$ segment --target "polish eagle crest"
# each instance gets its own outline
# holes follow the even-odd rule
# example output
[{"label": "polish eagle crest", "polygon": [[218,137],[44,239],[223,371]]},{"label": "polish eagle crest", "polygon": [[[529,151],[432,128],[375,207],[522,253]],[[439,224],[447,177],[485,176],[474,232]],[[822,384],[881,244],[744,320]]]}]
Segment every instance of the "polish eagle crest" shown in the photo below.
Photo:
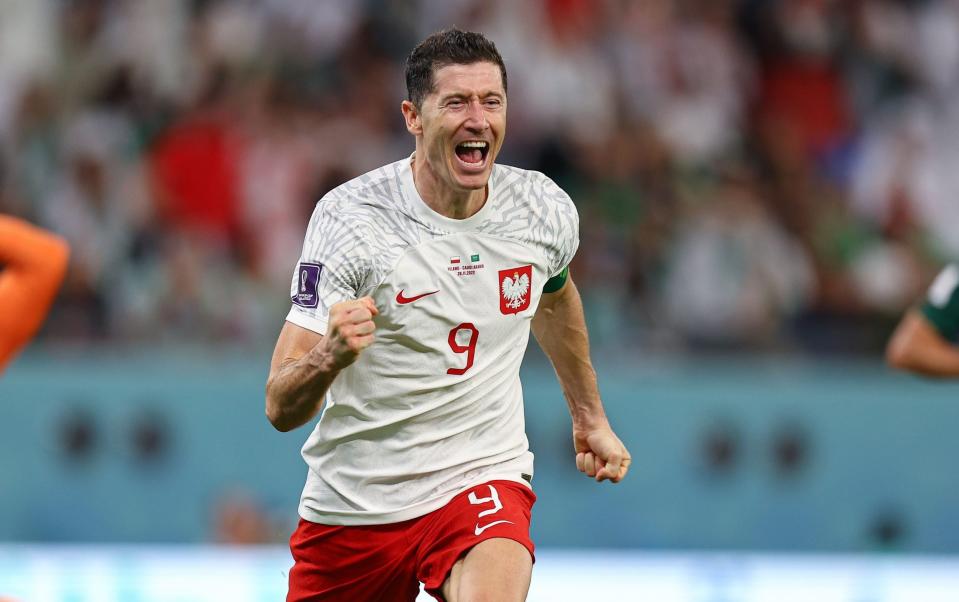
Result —
[{"label": "polish eagle crest", "polygon": [[508,275],[503,278],[501,288],[503,296],[506,302],[506,307],[512,309],[516,309],[523,305],[526,296],[529,292],[530,286],[530,280],[527,273],[520,274],[514,271],[511,277]]}]

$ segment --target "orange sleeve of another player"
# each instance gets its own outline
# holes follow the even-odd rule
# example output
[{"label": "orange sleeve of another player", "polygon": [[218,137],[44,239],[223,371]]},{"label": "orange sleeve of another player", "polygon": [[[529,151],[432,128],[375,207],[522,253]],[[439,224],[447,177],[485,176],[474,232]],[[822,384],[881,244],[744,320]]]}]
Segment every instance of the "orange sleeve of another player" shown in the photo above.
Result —
[{"label": "orange sleeve of another player", "polygon": [[0,372],[40,327],[51,305],[66,271],[69,249],[65,241],[59,237],[18,219],[0,215],[0,320]]}]

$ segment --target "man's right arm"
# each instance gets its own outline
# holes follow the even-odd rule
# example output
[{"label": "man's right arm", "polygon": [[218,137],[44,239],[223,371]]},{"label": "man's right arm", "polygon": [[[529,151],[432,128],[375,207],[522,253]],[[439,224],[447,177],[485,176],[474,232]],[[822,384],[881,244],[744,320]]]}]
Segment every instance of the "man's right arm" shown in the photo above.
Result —
[{"label": "man's right arm", "polygon": [[373,318],[378,312],[371,298],[365,297],[335,304],[330,308],[326,337],[287,321],[283,326],[272,357],[270,373],[266,386],[266,415],[276,429],[285,432],[300,426],[311,420],[319,410],[326,393],[339,371],[353,363],[362,351],[373,342],[375,326]]},{"label": "man's right arm", "polygon": [[69,248],[66,242],[58,236],[12,217],[0,216],[0,265],[3,269],[0,275],[0,371],[29,340],[41,325],[54,299],[66,272],[69,254]]}]

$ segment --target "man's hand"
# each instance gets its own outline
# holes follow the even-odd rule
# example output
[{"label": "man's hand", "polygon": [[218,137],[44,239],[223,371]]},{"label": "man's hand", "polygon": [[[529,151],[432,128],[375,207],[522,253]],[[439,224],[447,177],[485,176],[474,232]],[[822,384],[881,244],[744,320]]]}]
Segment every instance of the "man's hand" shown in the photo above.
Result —
[{"label": "man's hand", "polygon": [[372,318],[379,313],[370,297],[363,297],[359,299],[341,302],[333,305],[330,310],[327,333],[320,343],[330,355],[337,370],[343,369],[354,362],[362,351],[373,343],[375,326]]},{"label": "man's hand", "polygon": [[370,297],[338,303],[331,307],[325,337],[287,321],[284,325],[276,345],[266,386],[266,415],[273,426],[283,432],[299,427],[313,418],[319,410],[326,394],[340,370],[355,362],[360,353],[374,341],[375,325],[372,318],[379,313]]},{"label": "man's hand", "polygon": [[574,428],[573,435],[577,469],[599,482],[607,480],[617,483],[626,477],[631,461],[631,456],[623,444],[610,428],[607,426],[586,430]]}]

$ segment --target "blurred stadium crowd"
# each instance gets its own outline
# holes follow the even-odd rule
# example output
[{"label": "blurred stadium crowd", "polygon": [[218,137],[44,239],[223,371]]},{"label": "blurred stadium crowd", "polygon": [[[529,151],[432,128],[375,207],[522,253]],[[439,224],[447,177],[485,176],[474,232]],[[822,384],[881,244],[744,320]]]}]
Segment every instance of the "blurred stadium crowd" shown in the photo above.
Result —
[{"label": "blurred stadium crowd", "polygon": [[943,261],[959,256],[959,4],[950,0],[534,0],[425,0],[398,2],[349,0],[169,1],[105,0],[0,0],[0,212],[24,217],[64,235],[74,247],[70,276],[44,332],[48,341],[193,341],[270,344],[287,309],[290,276],[312,206],[329,188],[413,150],[400,115],[405,55],[422,36],[449,25],[486,32],[498,45],[509,70],[509,126],[501,162],[544,171],[568,189],[580,210],[582,245],[573,270],[586,302],[594,340],[658,350],[727,349],[866,351],[878,350],[898,313],[915,300]]}]

